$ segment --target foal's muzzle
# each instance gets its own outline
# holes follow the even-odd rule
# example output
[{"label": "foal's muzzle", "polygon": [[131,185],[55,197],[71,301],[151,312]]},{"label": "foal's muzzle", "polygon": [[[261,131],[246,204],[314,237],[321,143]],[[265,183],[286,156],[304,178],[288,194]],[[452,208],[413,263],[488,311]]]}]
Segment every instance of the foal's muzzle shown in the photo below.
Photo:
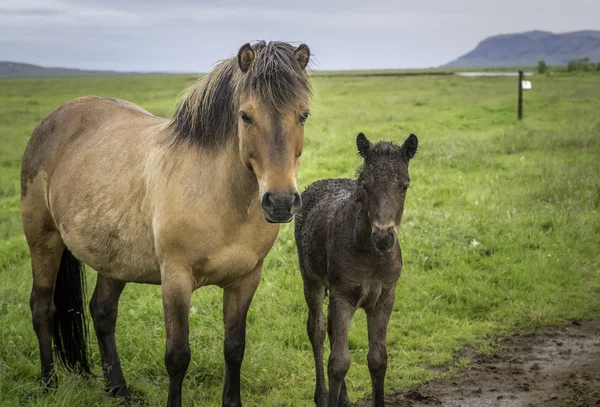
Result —
[{"label": "foal's muzzle", "polygon": [[291,221],[294,215],[300,208],[302,203],[300,195],[296,192],[292,193],[279,193],[265,192],[261,201],[261,205],[263,209],[266,220],[271,223],[286,223]]},{"label": "foal's muzzle", "polygon": [[375,228],[372,232],[372,241],[376,249],[376,250],[384,252],[391,250],[394,245],[396,238],[393,226],[387,229]]}]

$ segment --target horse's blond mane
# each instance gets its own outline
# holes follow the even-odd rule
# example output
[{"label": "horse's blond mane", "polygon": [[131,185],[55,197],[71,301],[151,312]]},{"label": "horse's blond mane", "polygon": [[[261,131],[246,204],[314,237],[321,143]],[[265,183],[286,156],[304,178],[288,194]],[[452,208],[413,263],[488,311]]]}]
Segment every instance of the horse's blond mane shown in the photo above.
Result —
[{"label": "horse's blond mane", "polygon": [[265,104],[276,112],[290,105],[309,98],[311,93],[310,83],[305,69],[300,66],[294,54],[296,48],[289,44],[281,42],[266,42],[262,41],[252,45],[256,56],[247,72],[242,72],[238,65],[237,57],[222,61],[208,74],[189,87],[180,100],[170,126],[174,131],[177,141],[187,140],[206,147],[223,146],[228,139],[236,136],[237,124],[237,101],[241,92],[252,92],[261,98]]}]

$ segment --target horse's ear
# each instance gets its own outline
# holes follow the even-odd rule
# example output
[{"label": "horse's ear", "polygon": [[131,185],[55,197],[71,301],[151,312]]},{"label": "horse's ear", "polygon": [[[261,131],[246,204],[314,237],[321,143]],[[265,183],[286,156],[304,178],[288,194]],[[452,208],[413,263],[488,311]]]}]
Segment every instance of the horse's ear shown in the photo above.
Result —
[{"label": "horse's ear", "polygon": [[410,135],[405,141],[402,146],[402,149],[403,153],[407,160],[413,159],[415,155],[416,155],[418,146],[418,139],[415,134],[410,134]]},{"label": "horse's ear", "polygon": [[295,51],[294,53],[297,60],[299,64],[302,69],[305,69],[309,62],[310,56],[310,51],[309,47],[305,44],[301,44]]},{"label": "horse's ear", "polygon": [[360,156],[366,159],[370,152],[373,146],[373,144],[367,139],[365,135],[362,132],[357,135],[356,143]]},{"label": "horse's ear", "polygon": [[247,72],[247,71],[255,58],[255,53],[250,44],[246,42],[240,49],[238,53],[238,63],[240,68],[243,72]]}]

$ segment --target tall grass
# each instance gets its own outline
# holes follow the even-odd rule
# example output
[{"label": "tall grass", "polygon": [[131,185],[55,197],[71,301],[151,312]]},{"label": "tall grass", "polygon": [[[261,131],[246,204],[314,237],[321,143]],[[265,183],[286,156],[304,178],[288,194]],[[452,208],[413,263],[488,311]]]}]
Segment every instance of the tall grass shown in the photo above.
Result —
[{"label": "tall grass", "polygon": [[[455,354],[466,344],[487,347],[492,336],[517,328],[559,323],[568,319],[597,316],[600,309],[600,87],[600,77],[533,77],[533,90],[525,94],[524,121],[516,122],[516,82],[515,78],[409,77],[339,77],[314,78],[315,94],[299,179],[300,188],[322,177],[351,177],[359,163],[353,140],[360,130],[373,140],[383,139],[401,142],[411,131],[420,138],[419,152],[411,164],[411,182],[403,224],[399,232],[405,264],[388,333],[389,351],[388,390],[413,385],[436,375],[430,367],[453,364]],[[28,299],[31,283],[28,252],[22,235],[19,211],[19,170],[22,153],[33,127],[50,111],[74,97],[90,94],[107,95],[131,100],[158,115],[169,115],[176,97],[191,78],[183,76],[140,76],[126,77],[0,80],[0,406],[116,406],[120,404],[104,395],[102,378],[85,379],[59,370],[59,388],[44,394],[38,381],[39,367],[37,343],[31,326]],[[314,377],[310,347],[305,331],[306,314],[291,225],[285,225],[265,265],[264,276],[249,313],[247,352],[242,371],[243,400],[247,406],[311,406]],[[167,376],[163,365],[164,335],[159,287],[130,284],[121,297],[117,341],[127,382],[146,406],[163,405],[167,399]],[[194,293],[190,322],[192,361],[184,386],[184,404],[219,405],[223,378],[221,291],[209,286]],[[350,337],[352,364],[347,381],[351,400],[365,396],[371,390],[365,356],[368,348],[364,313],[359,312],[353,321]],[[99,354],[94,339],[90,356],[100,377]],[[88,275],[90,288],[95,281],[95,272]]]}]

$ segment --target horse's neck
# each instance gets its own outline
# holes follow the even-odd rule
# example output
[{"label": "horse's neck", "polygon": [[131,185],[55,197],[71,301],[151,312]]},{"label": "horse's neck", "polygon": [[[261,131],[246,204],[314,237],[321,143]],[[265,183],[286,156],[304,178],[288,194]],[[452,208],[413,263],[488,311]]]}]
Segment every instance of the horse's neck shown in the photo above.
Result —
[{"label": "horse's neck", "polygon": [[225,211],[234,212],[245,218],[249,215],[259,201],[258,196],[258,184],[253,173],[243,166],[239,154],[239,148],[236,140],[231,140],[226,146],[216,149],[203,149],[194,145],[170,146],[163,159],[166,165],[162,165],[162,179],[166,182],[178,182],[185,185],[185,191],[181,191],[192,202],[197,199],[209,199],[221,202],[219,207],[223,216]]},{"label": "horse's neck", "polygon": [[259,192],[258,183],[254,174],[243,165],[240,156],[238,142],[234,139],[229,142],[225,148],[215,154],[214,158],[217,171],[213,172],[214,182],[210,182],[223,191],[224,196],[233,201],[239,203],[240,210],[247,212],[251,203],[258,202],[258,194]]}]

